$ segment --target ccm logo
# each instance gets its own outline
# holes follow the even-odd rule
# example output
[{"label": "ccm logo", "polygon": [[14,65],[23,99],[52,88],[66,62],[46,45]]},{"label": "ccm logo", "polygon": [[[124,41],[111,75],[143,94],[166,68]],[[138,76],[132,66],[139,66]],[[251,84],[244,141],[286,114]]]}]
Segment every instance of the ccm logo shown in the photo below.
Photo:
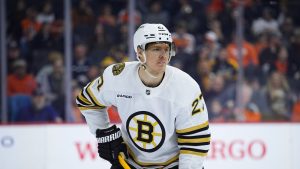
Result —
[{"label": "ccm logo", "polygon": [[10,136],[4,136],[0,138],[0,147],[7,148],[12,147],[14,144],[14,139]]},{"label": "ccm logo", "polygon": [[232,140],[232,141],[228,143],[221,140],[216,140],[211,142],[211,145],[208,157],[211,160],[224,159],[243,160],[244,158],[248,158],[254,160],[259,160],[263,159],[266,155],[267,151],[267,147],[265,142],[261,140],[254,140],[247,142],[249,141],[241,140]]}]

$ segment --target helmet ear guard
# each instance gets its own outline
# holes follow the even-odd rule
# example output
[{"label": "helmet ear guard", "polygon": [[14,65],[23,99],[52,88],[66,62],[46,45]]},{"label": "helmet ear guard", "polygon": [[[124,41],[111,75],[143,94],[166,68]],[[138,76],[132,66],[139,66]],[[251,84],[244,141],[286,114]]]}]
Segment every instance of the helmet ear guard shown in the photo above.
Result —
[{"label": "helmet ear guard", "polygon": [[176,46],[174,42],[173,41],[170,45],[170,58],[176,55],[176,50],[177,52]]}]

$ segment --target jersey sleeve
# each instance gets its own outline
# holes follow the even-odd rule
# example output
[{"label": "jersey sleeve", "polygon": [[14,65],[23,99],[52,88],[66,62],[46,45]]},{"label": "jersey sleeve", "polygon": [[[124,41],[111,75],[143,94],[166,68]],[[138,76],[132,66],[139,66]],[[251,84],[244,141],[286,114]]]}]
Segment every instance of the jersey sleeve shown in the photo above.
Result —
[{"label": "jersey sleeve", "polygon": [[109,127],[109,121],[107,111],[107,107],[113,104],[113,99],[110,93],[109,88],[111,81],[111,73],[108,73],[111,71],[111,67],[107,67],[109,68],[106,68],[103,74],[89,83],[83,88],[78,96],[77,95],[76,102],[78,107],[85,118],[88,125],[90,129],[91,133],[95,134],[97,128],[102,129]]},{"label": "jersey sleeve", "polygon": [[195,89],[190,92],[187,92],[186,100],[187,100],[186,104],[180,109],[176,117],[176,123],[175,121],[176,128],[177,140],[180,151],[179,160],[179,168],[190,169],[197,169],[202,168],[204,160],[209,150],[210,140],[210,135],[208,117],[207,109],[205,103],[204,98],[198,85]]}]

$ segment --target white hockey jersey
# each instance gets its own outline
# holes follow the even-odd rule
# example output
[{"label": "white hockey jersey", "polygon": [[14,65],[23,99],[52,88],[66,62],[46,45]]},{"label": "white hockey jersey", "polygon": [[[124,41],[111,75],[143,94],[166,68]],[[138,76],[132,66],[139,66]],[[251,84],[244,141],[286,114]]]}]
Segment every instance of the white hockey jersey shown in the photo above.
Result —
[{"label": "white hockey jersey", "polygon": [[179,164],[180,169],[197,169],[202,168],[203,161],[209,149],[210,137],[207,110],[199,85],[187,74],[180,70],[171,66],[167,66],[164,78],[159,86],[151,88],[144,85],[140,79],[138,74],[139,62],[126,62],[112,65],[105,69],[103,75],[91,82],[85,87],[77,98],[77,103],[82,113],[85,117],[90,130],[94,135],[97,128],[103,129],[109,127],[109,123],[105,107],[113,105],[117,107],[119,115],[122,121],[121,128],[122,136],[128,147],[130,158],[126,161],[137,168],[169,168]]}]

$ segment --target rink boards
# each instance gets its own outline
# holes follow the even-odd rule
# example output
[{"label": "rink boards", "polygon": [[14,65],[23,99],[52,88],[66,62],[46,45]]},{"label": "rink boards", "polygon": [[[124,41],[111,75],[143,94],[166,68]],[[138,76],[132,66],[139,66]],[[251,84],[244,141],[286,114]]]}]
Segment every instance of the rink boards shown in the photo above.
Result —
[{"label": "rink boards", "polygon": [[[1,169],[63,169],[70,168],[75,169],[110,168],[109,163],[100,159],[97,153],[97,146],[95,138],[90,134],[86,125],[82,124],[63,124],[59,125],[49,124],[38,124],[36,125],[0,125],[0,157]],[[242,123],[223,123],[221,124],[211,124],[210,127],[212,134],[211,148],[207,159],[205,165],[207,169],[251,169],[255,168],[290,169],[300,169],[300,123],[256,123],[252,124]]]}]

